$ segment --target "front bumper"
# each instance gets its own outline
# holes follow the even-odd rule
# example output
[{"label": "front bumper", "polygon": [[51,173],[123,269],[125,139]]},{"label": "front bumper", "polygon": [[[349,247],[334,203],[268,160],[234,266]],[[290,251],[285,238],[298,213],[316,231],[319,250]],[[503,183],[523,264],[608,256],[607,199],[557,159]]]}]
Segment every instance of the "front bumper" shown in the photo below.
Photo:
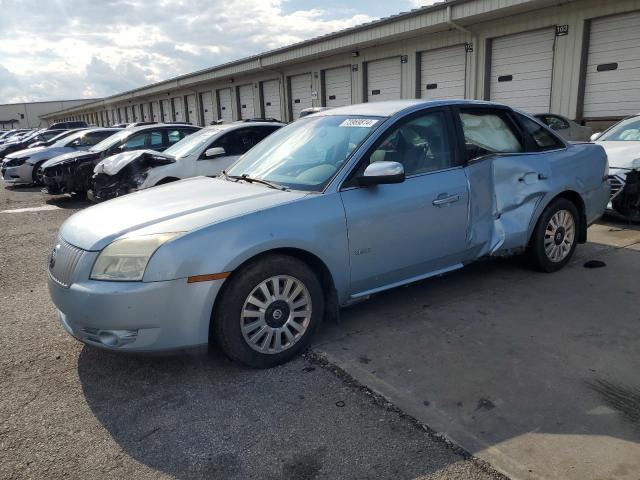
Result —
[{"label": "front bumper", "polygon": [[[66,289],[50,277],[48,282],[50,295],[58,310],[59,321],[68,333],[85,344],[111,350],[134,352],[155,352],[194,348],[207,344],[209,339],[209,328],[214,300],[222,284],[223,280],[188,284],[186,278],[157,282],[110,282],[89,280],[87,271],[93,264],[97,252],[85,252],[85,258],[81,259],[77,267],[79,271],[75,276],[79,278]],[[86,280],[78,279],[86,274]]]},{"label": "front bumper", "polygon": [[25,162],[24,164],[18,166],[12,167],[2,167],[1,171],[3,179],[6,183],[21,184],[29,184],[33,183],[33,165]]}]

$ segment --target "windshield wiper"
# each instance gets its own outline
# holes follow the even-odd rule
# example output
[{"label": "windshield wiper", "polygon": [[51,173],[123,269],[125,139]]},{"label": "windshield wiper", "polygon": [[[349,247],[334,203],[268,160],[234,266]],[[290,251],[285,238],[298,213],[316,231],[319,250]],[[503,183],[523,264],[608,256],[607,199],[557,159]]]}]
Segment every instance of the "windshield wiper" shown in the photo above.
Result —
[{"label": "windshield wiper", "polygon": [[222,173],[226,179],[229,179],[237,181],[243,180],[252,183],[257,183],[262,184],[274,189],[285,191],[290,191],[287,187],[269,182],[265,180],[256,178],[250,177],[246,174],[240,175],[241,176],[233,175],[229,175],[226,171],[222,171]]}]

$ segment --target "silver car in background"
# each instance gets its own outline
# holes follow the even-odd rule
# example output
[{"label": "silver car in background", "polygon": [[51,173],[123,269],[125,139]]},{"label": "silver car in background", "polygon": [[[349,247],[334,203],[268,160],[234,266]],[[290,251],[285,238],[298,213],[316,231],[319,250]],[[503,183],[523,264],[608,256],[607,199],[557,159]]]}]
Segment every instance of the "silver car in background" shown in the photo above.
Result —
[{"label": "silver car in background", "polygon": [[10,184],[32,184],[43,185],[42,172],[40,168],[46,161],[63,154],[71,152],[87,150],[98,143],[121,130],[114,128],[96,128],[94,129],[83,129],[73,134],[66,136],[49,147],[37,147],[25,149],[8,155],[2,163],[1,170],[3,180]]},{"label": "silver car in background", "polygon": [[385,290],[455,270],[481,257],[524,253],[533,268],[546,272],[558,271],[569,262],[578,243],[585,242],[587,227],[602,215],[609,198],[606,155],[602,147],[592,144],[568,144],[535,119],[503,105],[470,101],[404,101],[345,106],[310,115],[278,130],[251,149],[218,178],[197,177],[141,191],[88,208],[69,218],[61,227],[49,259],[49,290],[67,332],[86,344],[118,351],[144,352],[186,348],[216,342],[228,356],[252,367],[268,367],[287,361],[306,347],[324,317],[335,317],[339,308]]}]

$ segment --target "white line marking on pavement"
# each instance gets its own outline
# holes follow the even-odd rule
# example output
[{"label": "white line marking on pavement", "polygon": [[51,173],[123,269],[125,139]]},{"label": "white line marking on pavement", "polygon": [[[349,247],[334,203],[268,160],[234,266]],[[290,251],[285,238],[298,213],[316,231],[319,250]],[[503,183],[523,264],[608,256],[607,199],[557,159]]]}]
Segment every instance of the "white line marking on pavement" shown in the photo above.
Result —
[{"label": "white line marking on pavement", "polygon": [[43,205],[45,206],[14,209],[0,211],[0,213],[20,213],[33,212],[48,211],[60,209],[60,207],[53,205]]}]

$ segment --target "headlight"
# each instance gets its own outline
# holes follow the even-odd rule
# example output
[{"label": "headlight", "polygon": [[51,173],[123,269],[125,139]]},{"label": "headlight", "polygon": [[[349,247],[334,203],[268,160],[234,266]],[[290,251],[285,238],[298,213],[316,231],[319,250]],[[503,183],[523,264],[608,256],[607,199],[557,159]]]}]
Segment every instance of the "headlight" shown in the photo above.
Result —
[{"label": "headlight", "polygon": [[28,157],[25,157],[21,158],[14,158],[6,159],[5,162],[5,167],[16,167],[24,164]]},{"label": "headlight", "polygon": [[127,238],[115,241],[101,251],[93,267],[90,278],[96,280],[123,281],[141,281],[150,258],[161,245],[182,233],[183,232],[175,232]]}]

